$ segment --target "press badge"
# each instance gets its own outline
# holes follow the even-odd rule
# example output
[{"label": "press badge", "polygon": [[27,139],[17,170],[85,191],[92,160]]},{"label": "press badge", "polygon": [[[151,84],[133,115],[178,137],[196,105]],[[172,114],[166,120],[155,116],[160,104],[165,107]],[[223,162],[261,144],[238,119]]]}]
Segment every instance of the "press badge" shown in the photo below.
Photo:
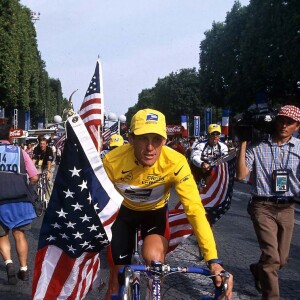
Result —
[{"label": "press badge", "polygon": [[272,175],[273,187],[273,191],[276,193],[283,193],[288,191],[289,189],[289,174],[288,170],[274,170]]}]

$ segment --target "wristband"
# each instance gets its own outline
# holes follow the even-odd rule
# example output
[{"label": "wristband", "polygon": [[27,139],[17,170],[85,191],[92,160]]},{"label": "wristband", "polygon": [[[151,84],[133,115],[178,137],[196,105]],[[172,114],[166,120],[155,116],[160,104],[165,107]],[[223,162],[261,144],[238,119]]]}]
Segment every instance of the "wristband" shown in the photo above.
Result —
[{"label": "wristband", "polygon": [[211,264],[216,263],[222,266],[223,266],[223,261],[220,259],[212,259],[207,261],[207,265],[209,268]]}]

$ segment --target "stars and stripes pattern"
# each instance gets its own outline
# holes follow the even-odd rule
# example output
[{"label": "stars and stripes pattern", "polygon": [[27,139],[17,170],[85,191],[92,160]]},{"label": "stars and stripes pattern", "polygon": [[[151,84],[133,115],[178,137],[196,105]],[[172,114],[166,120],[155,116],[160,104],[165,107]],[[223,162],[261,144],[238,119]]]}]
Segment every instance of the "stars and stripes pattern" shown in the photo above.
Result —
[{"label": "stars and stripes pattern", "polygon": [[108,128],[105,128],[104,132],[103,133],[103,142],[104,144],[108,144],[112,135],[115,134],[119,134],[118,126],[118,122],[115,122],[113,125]]},{"label": "stars and stripes pattern", "polygon": [[97,149],[99,148],[100,134],[100,125],[104,125],[104,102],[103,95],[102,72],[101,63],[98,58],[96,65],[95,71],[85,95],[85,97],[78,113],[81,117],[86,126]]},{"label": "stars and stripes pattern", "polygon": [[65,138],[66,140],[66,134],[64,134],[66,133],[62,134],[59,138],[55,140],[54,145],[56,148],[61,150],[62,152],[64,148]]},{"label": "stars and stripes pattern", "polygon": [[92,288],[96,287],[100,280],[99,275],[100,265],[99,252],[108,245],[111,239],[111,227],[122,201],[122,198],[111,183],[105,171],[97,151],[83,122],[79,116],[75,115],[69,118],[67,122],[67,137],[60,165],[56,177],[52,194],[42,223],[35,263],[32,290],[32,299],[83,299]]},{"label": "stars and stripes pattern", "polygon": [[193,230],[191,224],[189,223],[185,213],[183,209],[174,209],[169,211],[169,219],[170,237],[169,246],[167,252],[167,254],[169,254],[176,249],[177,246],[185,239],[193,233]]},{"label": "stars and stripes pattern", "polygon": [[[210,223],[213,224],[217,222],[226,212],[230,208],[233,191],[234,180],[236,160],[236,157],[234,157],[226,162],[215,167],[213,172],[209,179],[206,183],[206,187],[200,191],[200,195],[207,214],[207,217]],[[176,208],[182,208],[181,203],[178,203]]]},{"label": "stars and stripes pattern", "polygon": [[218,166],[216,166],[213,175],[206,184],[206,186],[204,190],[200,192],[201,199],[206,211],[209,222],[212,224],[216,223],[226,212],[230,208],[233,191],[235,170],[236,160],[236,156],[230,160]]}]

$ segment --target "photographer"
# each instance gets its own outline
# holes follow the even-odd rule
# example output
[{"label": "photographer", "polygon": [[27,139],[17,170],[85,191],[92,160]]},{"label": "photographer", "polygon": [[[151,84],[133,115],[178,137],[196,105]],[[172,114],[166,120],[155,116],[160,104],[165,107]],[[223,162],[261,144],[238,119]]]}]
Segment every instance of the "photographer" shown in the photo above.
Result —
[{"label": "photographer", "polygon": [[251,170],[253,173],[253,181],[251,191],[251,199],[249,203],[248,210],[251,217],[261,251],[261,255],[258,262],[250,265],[250,270],[254,276],[256,289],[262,294],[262,299],[279,299],[278,270],[287,264],[294,225],[294,197],[299,196],[300,188],[300,140],[293,137],[293,133],[299,129],[300,123],[300,108],[293,106],[287,105],[282,107],[275,119],[275,125],[274,130],[269,139],[257,142],[250,142],[247,146],[247,141],[241,141],[237,164],[237,179],[241,180],[247,176]]}]

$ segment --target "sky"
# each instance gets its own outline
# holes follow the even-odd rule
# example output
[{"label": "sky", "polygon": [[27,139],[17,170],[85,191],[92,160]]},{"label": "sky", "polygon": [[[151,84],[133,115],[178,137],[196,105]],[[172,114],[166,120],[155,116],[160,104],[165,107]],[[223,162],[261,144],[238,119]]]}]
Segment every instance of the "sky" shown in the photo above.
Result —
[{"label": "sky", "polygon": [[[117,0],[20,0],[21,4],[28,7],[32,11],[40,14],[40,19],[35,22],[38,46],[42,58],[46,64],[46,70],[51,78],[60,79],[62,86],[63,96],[69,98],[72,92],[78,89],[72,98],[75,110],[79,110],[95,68],[98,55],[101,59],[103,74],[103,89],[105,114],[114,113],[118,116],[125,114],[129,108],[137,103],[139,93],[144,89],[154,87],[158,79],[185,68],[199,68],[199,49],[200,43],[205,37],[205,31],[210,30],[213,22],[223,22],[234,4],[234,0]],[[241,5],[248,5],[250,0],[240,0]]]}]

